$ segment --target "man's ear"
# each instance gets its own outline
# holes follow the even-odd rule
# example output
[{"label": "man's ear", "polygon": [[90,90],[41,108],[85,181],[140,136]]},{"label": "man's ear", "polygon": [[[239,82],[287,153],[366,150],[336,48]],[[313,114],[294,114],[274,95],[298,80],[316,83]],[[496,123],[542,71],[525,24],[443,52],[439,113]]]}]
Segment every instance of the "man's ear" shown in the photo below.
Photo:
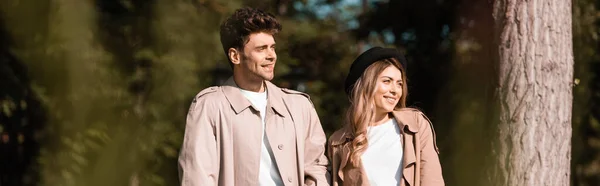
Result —
[{"label": "man's ear", "polygon": [[228,52],[228,56],[230,60],[233,64],[239,64],[241,59],[240,58],[240,51],[236,50],[238,49],[233,48],[229,48]]}]

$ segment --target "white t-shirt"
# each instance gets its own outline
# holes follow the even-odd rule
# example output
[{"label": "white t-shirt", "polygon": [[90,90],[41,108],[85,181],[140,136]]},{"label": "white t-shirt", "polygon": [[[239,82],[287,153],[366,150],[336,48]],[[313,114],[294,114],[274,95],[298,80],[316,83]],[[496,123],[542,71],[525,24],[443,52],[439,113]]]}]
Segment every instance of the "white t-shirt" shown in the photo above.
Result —
[{"label": "white t-shirt", "polygon": [[369,127],[367,131],[368,147],[362,155],[361,158],[363,167],[369,180],[370,185],[375,186],[383,186],[398,185],[402,179],[402,170],[401,166],[403,155],[400,130],[398,125],[395,119],[391,119],[381,125]]},{"label": "white t-shirt", "polygon": [[283,182],[279,173],[274,156],[267,137],[265,134],[265,120],[267,100],[267,91],[260,93],[240,89],[242,94],[259,110],[261,116],[263,129],[262,134],[261,154],[259,172],[259,186],[283,186]]}]

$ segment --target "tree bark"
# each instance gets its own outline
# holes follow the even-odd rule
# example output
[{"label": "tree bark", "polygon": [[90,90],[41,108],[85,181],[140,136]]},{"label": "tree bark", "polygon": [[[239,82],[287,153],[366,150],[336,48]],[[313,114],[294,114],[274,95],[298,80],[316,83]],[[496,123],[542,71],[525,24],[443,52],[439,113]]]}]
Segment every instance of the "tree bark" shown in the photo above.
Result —
[{"label": "tree bark", "polygon": [[494,185],[569,185],[571,153],[571,138],[572,132],[571,123],[573,66],[571,4],[571,0],[532,0],[528,1],[510,0],[498,0],[494,2],[495,37],[498,47],[499,86],[497,90],[500,105],[499,124],[497,130],[498,139],[493,143],[496,165],[489,176]]}]

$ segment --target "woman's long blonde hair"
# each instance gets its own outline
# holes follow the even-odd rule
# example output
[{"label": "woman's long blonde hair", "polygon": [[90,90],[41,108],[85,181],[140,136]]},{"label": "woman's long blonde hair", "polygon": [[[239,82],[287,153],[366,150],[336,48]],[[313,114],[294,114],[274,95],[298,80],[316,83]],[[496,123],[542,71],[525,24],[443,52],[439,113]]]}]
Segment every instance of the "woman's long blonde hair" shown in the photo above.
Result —
[{"label": "woman's long blonde hair", "polygon": [[350,162],[355,166],[359,166],[360,164],[361,156],[368,146],[367,132],[367,128],[374,118],[375,107],[374,96],[378,77],[388,66],[393,66],[399,69],[402,75],[402,95],[394,110],[406,107],[407,87],[406,73],[404,69],[397,59],[393,58],[388,58],[373,63],[367,68],[353,86],[350,96],[350,106],[347,111],[346,116],[346,122],[352,130],[354,137],[351,144]]}]

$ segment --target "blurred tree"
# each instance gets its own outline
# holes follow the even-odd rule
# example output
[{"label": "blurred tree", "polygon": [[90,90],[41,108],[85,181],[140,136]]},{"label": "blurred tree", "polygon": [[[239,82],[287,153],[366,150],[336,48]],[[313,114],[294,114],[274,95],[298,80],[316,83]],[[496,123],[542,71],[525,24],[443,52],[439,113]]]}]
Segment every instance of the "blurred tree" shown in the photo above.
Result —
[{"label": "blurred tree", "polygon": [[507,0],[494,1],[495,37],[498,47],[499,82],[498,95],[500,108],[498,129],[493,128],[498,134],[498,138],[494,142],[496,161],[490,176],[493,185],[568,185],[570,174],[571,148],[571,118],[573,74],[573,56],[571,24],[571,1],[530,1],[526,2]]},{"label": "blurred tree", "polygon": [[[98,40],[97,23],[98,15],[93,1],[79,1],[58,0],[48,1],[46,15],[40,15],[48,19],[47,32],[38,35],[40,53],[32,46],[25,48],[23,56],[30,69],[42,76],[34,76],[34,80],[40,88],[35,92],[44,98],[44,105],[48,107],[49,113],[49,123],[43,136],[44,144],[40,160],[43,168],[41,173],[43,185],[113,185],[130,178],[127,173],[137,164],[131,157],[135,157],[135,149],[127,149],[136,140],[123,140],[132,134],[134,138],[136,134],[130,132],[131,123],[136,123],[136,118],[132,117],[127,108],[131,105],[132,96],[127,94],[126,84],[121,79],[117,69],[111,67],[112,55],[106,52]],[[27,58],[28,52],[42,59]],[[119,171],[114,171],[114,164],[123,165],[128,165],[119,167]],[[22,42],[26,42],[28,38],[35,38],[36,34],[31,36],[24,37]]]},{"label": "blurred tree", "polygon": [[573,42],[575,65],[575,86],[573,90],[574,103],[573,108],[573,137],[572,141],[573,147],[573,159],[571,164],[572,180],[571,185],[581,186],[594,185],[600,182],[600,103],[600,80],[598,75],[600,74],[600,53],[598,53],[598,49],[600,42],[598,34],[600,30],[600,2],[591,0],[575,0],[573,3]]},{"label": "blurred tree", "polygon": [[[85,167],[85,160],[80,157],[87,149],[81,148],[81,144],[93,142],[93,136],[69,133],[75,129],[83,126],[81,119],[85,117],[85,111],[89,111],[89,101],[74,105],[70,103],[80,100],[87,95],[77,96],[82,89],[88,88],[93,89],[89,84],[95,84],[88,82],[82,82],[82,74],[65,70],[72,68],[83,71],[92,76],[88,68],[75,67],[82,61],[87,61],[98,56],[98,54],[85,50],[89,48],[86,29],[72,25],[88,18],[85,13],[81,17],[75,16],[63,16],[66,12],[50,8],[61,3],[26,1],[2,1],[2,17],[6,22],[6,27],[14,42],[9,48],[25,66],[32,81],[25,81],[32,91],[26,92],[35,97],[39,97],[46,111],[51,111],[45,114],[30,115],[24,120],[24,124],[30,123],[39,126],[45,121],[43,115],[48,115],[48,124],[43,132],[30,134],[35,136],[37,141],[43,142],[40,161],[43,169],[37,170],[46,184],[67,181],[74,181],[73,173]],[[33,109],[39,109],[38,105],[26,101],[27,104],[20,104],[22,108],[26,105]],[[79,36],[84,39],[77,38],[73,40],[63,37],[73,35]],[[83,115],[73,115],[73,110],[80,110]],[[54,21],[51,27],[46,20],[50,20]],[[61,25],[70,29],[60,30]],[[82,4],[73,4],[78,8]],[[88,12],[83,5],[83,11]],[[24,13],[29,16],[20,16]],[[52,174],[52,179],[47,178]],[[20,138],[12,138],[16,141]],[[51,65],[41,65],[46,63]]]},{"label": "blurred tree", "polygon": [[452,57],[448,71],[449,76],[446,83],[440,89],[434,111],[437,123],[436,130],[441,153],[440,155],[444,172],[445,180],[447,185],[486,185],[481,182],[486,180],[484,168],[490,164],[489,152],[493,151],[489,142],[494,139],[492,129],[496,120],[496,109],[494,105],[494,92],[497,87],[497,69],[493,59],[497,47],[492,39],[494,31],[494,23],[492,15],[492,4],[486,0],[473,1],[468,0],[457,2],[456,13],[448,39],[452,46]]},{"label": "blurred tree", "polygon": [[39,133],[45,118],[38,99],[34,94],[30,84],[30,78],[26,68],[21,61],[18,60],[10,49],[15,44],[7,31],[7,26],[3,20],[3,16],[0,16],[0,185],[35,185],[38,181],[38,176],[35,170],[40,167],[35,161],[39,152],[39,145],[34,136]]}]

